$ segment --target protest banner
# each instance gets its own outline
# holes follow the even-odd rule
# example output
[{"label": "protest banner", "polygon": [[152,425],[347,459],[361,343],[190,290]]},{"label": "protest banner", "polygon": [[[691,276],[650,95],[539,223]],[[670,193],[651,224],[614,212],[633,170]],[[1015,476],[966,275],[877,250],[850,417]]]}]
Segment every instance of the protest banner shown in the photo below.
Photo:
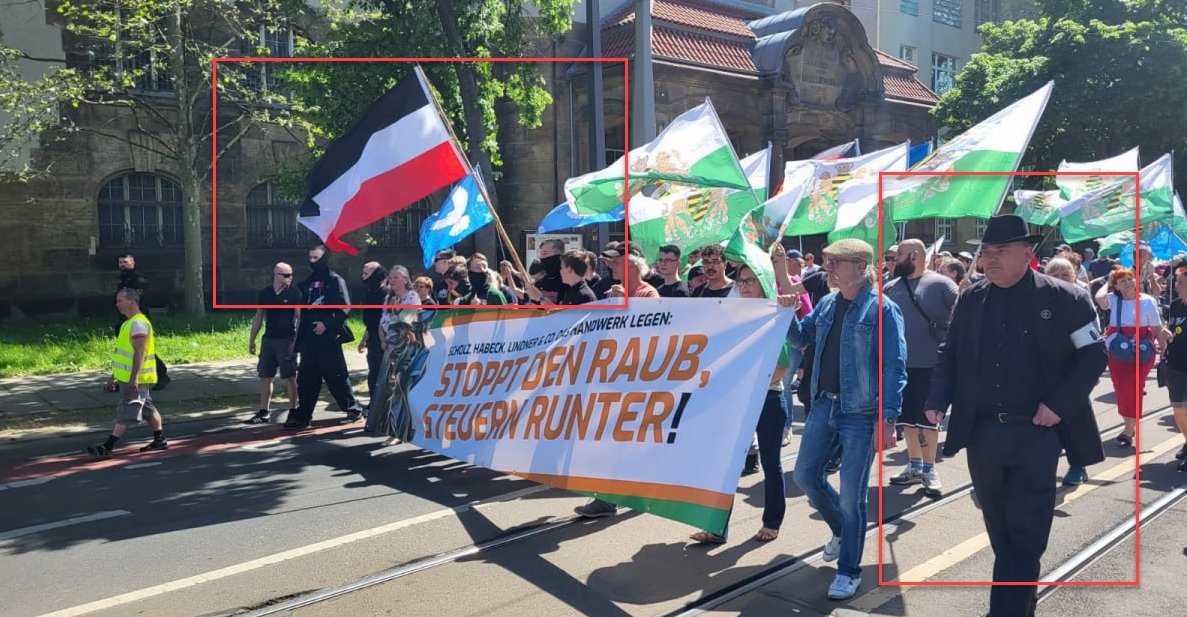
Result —
[{"label": "protest banner", "polygon": [[714,533],[724,533],[742,466],[793,311],[776,307],[774,300],[632,298],[629,308],[615,313],[574,308],[533,315],[522,311],[480,311],[442,316],[431,331],[431,349],[424,376],[410,392],[415,445],[452,458],[680,521]]}]

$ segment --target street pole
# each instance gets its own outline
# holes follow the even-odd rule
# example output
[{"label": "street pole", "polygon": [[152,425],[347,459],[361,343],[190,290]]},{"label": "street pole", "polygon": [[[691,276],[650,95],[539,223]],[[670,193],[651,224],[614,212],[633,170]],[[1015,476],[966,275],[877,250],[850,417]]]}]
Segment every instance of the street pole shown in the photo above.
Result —
[{"label": "street pole", "polygon": [[[589,63],[589,103],[587,107],[589,114],[587,126],[589,127],[590,166],[588,172],[599,171],[605,167],[604,91],[602,66],[598,63]],[[598,0],[586,0],[587,24],[589,35],[588,49],[591,58],[601,57],[600,15],[600,6]],[[609,233],[609,223],[599,223],[596,228],[596,241],[593,250],[598,253],[608,241]]]},{"label": "street pole", "polygon": [[630,93],[631,105],[630,115],[633,121],[630,133],[631,143],[628,149],[640,146],[654,140],[656,133],[654,78],[652,60],[652,25],[650,0],[635,0],[636,23],[635,40],[635,61],[633,73],[634,78]]}]

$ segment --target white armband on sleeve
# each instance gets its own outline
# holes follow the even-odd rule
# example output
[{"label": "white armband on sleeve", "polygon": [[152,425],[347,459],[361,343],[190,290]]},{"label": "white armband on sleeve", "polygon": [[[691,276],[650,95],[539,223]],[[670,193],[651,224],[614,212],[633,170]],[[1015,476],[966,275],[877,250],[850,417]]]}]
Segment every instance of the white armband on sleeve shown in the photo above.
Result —
[{"label": "white armband on sleeve", "polygon": [[1090,322],[1085,325],[1071,334],[1069,337],[1073,345],[1077,350],[1098,342],[1102,340],[1101,336],[1097,329],[1097,324],[1094,322]]}]

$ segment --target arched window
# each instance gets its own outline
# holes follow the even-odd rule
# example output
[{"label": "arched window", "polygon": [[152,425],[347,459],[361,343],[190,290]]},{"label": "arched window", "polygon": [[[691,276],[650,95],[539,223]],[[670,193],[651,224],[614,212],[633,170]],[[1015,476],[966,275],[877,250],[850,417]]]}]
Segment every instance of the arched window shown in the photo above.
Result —
[{"label": "arched window", "polygon": [[299,204],[285,201],[278,195],[272,183],[268,182],[257,186],[249,192],[246,202],[247,242],[248,248],[288,248],[309,247],[319,242],[316,236],[304,226],[298,223]]},{"label": "arched window", "polygon": [[99,237],[100,246],[122,248],[179,248],[183,246],[182,218],[182,192],[176,183],[166,178],[149,173],[137,173],[133,172],[113,179],[102,187],[98,195]]}]

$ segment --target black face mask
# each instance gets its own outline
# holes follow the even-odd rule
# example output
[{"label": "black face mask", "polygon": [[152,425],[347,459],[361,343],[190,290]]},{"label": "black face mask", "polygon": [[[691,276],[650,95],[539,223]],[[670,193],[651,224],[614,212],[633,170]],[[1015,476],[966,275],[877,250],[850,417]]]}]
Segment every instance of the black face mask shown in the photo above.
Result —
[{"label": "black face mask", "polygon": [[382,286],[386,279],[386,275],[382,269],[383,268],[377,268],[371,275],[364,280],[366,287],[373,290],[378,289]]},{"label": "black face mask", "polygon": [[894,267],[893,274],[894,277],[909,277],[915,273],[915,266],[913,262],[909,261],[898,263],[896,263]]},{"label": "black face mask", "polygon": [[329,270],[330,253],[327,251],[316,261],[310,261],[310,267],[314,273],[323,273]]},{"label": "black face mask", "polygon": [[559,275],[561,262],[561,255],[554,255],[549,257],[541,259],[541,264],[547,276],[552,276]]},{"label": "black face mask", "polygon": [[487,287],[487,274],[484,272],[469,272],[468,275],[469,283],[472,289],[476,291],[479,290],[485,290]]}]

